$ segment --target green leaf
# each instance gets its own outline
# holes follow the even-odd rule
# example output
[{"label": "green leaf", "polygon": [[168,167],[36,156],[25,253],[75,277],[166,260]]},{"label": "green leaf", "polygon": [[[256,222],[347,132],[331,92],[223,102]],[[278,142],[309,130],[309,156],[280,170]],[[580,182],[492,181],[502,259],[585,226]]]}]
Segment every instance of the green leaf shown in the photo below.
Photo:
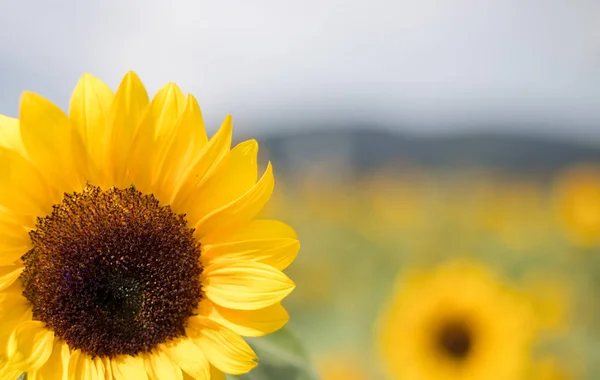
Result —
[{"label": "green leaf", "polygon": [[282,328],[276,332],[260,338],[248,338],[247,340],[258,356],[259,360],[258,366],[248,374],[234,376],[228,375],[227,378],[231,380],[318,380],[318,376],[313,369],[307,354],[298,338],[287,328]]}]

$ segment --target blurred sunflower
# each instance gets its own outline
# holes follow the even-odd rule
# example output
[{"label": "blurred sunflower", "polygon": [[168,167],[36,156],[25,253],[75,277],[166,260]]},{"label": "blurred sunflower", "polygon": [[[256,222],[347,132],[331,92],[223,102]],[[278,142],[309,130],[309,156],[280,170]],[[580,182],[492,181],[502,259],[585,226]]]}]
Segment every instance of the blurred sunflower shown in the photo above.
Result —
[{"label": "blurred sunflower", "polygon": [[455,379],[468,380],[492,379],[496,380],[520,378],[528,363],[531,334],[531,313],[527,303],[512,294],[483,267],[468,262],[452,262],[428,273],[417,273],[407,276],[401,276],[398,288],[380,322],[378,337],[383,359],[391,375],[395,378],[406,380],[418,379],[437,380]]},{"label": "blurred sunflower", "polygon": [[580,376],[575,376],[565,369],[561,364],[561,360],[551,356],[546,356],[533,363],[530,378],[537,380],[566,380],[580,378]]},{"label": "blurred sunflower", "polygon": [[492,233],[510,248],[509,252],[522,251],[529,251],[540,246],[548,236],[551,217],[548,211],[549,207],[546,203],[542,189],[539,185],[529,182],[515,182],[511,184],[506,183],[498,187],[502,189],[494,201],[488,205],[490,219],[491,223],[488,224],[490,232]]},{"label": "blurred sunflower", "polygon": [[578,165],[568,169],[558,177],[554,186],[556,207],[556,214],[560,225],[568,238],[573,244],[585,248],[596,247],[600,242],[600,167],[589,165]]},{"label": "blurred sunflower", "polygon": [[340,354],[336,355],[329,355],[325,358],[321,357],[318,366],[320,376],[321,380],[367,380],[369,377],[364,369],[360,364],[364,362],[358,355],[346,354]]},{"label": "blurred sunflower", "polygon": [[246,373],[256,365],[254,353],[241,336],[260,336],[282,327],[289,317],[279,302],[293,290],[295,284],[281,271],[294,260],[299,246],[294,230],[279,221],[254,219],[272,194],[274,182],[270,164],[257,182],[257,142],[251,139],[230,149],[232,128],[230,116],[210,140],[206,136],[200,109],[193,95],[185,96],[174,83],[164,86],[151,101],[136,74],[127,73],[115,94],[95,77],[85,74],[72,94],[69,117],[47,99],[32,93],[22,94],[19,119],[0,117],[0,300],[0,379],[11,379],[26,371],[29,379],[223,379],[224,373]]},{"label": "blurred sunflower", "polygon": [[365,231],[377,238],[389,235],[395,235],[399,232],[416,231],[417,227],[421,227],[425,221],[425,214],[423,210],[425,206],[425,186],[418,182],[424,179],[413,176],[406,175],[401,179],[395,179],[390,173],[386,178],[382,173],[375,176],[365,188],[365,198],[368,206],[362,221],[363,226],[357,226],[359,231]]},{"label": "blurred sunflower", "polygon": [[522,285],[522,292],[529,297],[535,316],[537,328],[551,334],[566,333],[573,327],[572,313],[573,307],[573,301],[575,293],[571,281],[563,276],[546,271],[534,270],[530,270],[525,276]]}]

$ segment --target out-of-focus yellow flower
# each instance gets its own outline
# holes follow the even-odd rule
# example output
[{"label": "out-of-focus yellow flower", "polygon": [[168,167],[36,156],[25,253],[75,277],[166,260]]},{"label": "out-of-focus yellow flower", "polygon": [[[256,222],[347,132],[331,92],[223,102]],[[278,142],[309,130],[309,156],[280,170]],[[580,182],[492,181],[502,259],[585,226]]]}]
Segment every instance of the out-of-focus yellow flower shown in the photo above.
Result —
[{"label": "out-of-focus yellow flower", "polygon": [[342,354],[336,355],[321,360],[317,365],[321,380],[370,380],[365,370],[360,364],[365,362],[359,357],[349,354]]},{"label": "out-of-focus yellow flower", "polygon": [[594,247],[600,243],[600,167],[591,165],[581,165],[570,168],[559,176],[555,184],[555,207],[558,220],[566,235],[573,244],[585,248]]},{"label": "out-of-focus yellow flower", "polygon": [[359,192],[349,186],[344,186],[340,183],[335,182],[324,184],[322,180],[316,180],[312,178],[307,178],[300,186],[302,207],[304,213],[309,213],[311,219],[332,222],[341,225],[352,225],[359,210],[356,208]]},{"label": "out-of-focus yellow flower", "polygon": [[406,274],[401,276],[395,293],[379,324],[378,339],[385,364],[393,378],[405,380],[474,380],[489,379],[494,380],[521,379],[529,363],[533,322],[532,311],[528,302],[510,290],[482,266],[464,261],[456,261],[442,266],[430,272]]},{"label": "out-of-focus yellow flower", "polygon": [[561,366],[559,361],[557,358],[550,356],[546,356],[542,358],[537,360],[532,366],[530,378],[533,380],[568,380],[580,378],[569,372],[564,366]]},{"label": "out-of-focus yellow flower", "polygon": [[488,205],[490,215],[493,220],[491,227],[492,232],[505,244],[512,250],[520,251],[530,249],[540,245],[549,235],[548,206],[539,186],[533,183],[517,183],[506,184],[495,201]]},{"label": "out-of-focus yellow flower", "polygon": [[554,333],[565,333],[570,324],[570,303],[572,291],[565,279],[548,273],[530,272],[526,277],[524,283],[524,291],[530,298],[535,315],[538,328]]},{"label": "out-of-focus yellow flower", "polygon": [[367,207],[365,218],[369,221],[369,229],[378,236],[384,234],[392,235],[396,232],[410,230],[420,225],[425,221],[424,199],[424,191],[423,186],[416,182],[414,178],[408,176],[405,178],[389,178],[375,177],[365,188],[365,200]]},{"label": "out-of-focus yellow flower", "polygon": [[486,171],[477,171],[463,173],[460,179],[448,180],[450,179],[441,180],[437,196],[440,210],[436,210],[437,215],[437,219],[450,224],[455,229],[464,231],[470,233],[477,232],[486,229],[490,224],[494,223],[493,216],[488,211],[489,206],[495,201],[498,190],[495,184],[496,178]]}]

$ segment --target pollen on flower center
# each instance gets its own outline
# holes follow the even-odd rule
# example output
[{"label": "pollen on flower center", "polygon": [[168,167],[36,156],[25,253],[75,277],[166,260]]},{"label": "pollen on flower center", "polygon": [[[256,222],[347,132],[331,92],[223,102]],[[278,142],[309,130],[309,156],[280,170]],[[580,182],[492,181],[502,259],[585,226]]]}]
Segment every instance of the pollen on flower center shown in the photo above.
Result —
[{"label": "pollen on flower center", "polygon": [[463,360],[467,358],[472,349],[473,341],[473,334],[470,327],[467,323],[460,321],[446,321],[437,332],[436,338],[436,344],[443,355],[453,360]]},{"label": "pollen on flower center", "polygon": [[112,357],[119,355],[134,355],[152,350],[156,345],[185,334],[186,322],[194,313],[202,297],[200,255],[200,243],[193,238],[193,229],[187,228],[184,216],[173,213],[168,206],[163,206],[151,195],[144,195],[134,188],[102,190],[98,187],[88,186],[82,193],[66,194],[62,204],[54,206],[52,213],[38,220],[36,228],[30,234],[33,247],[23,258],[26,267],[21,276],[25,296],[32,304],[34,318],[43,322],[73,349],[79,349],[93,356]]}]

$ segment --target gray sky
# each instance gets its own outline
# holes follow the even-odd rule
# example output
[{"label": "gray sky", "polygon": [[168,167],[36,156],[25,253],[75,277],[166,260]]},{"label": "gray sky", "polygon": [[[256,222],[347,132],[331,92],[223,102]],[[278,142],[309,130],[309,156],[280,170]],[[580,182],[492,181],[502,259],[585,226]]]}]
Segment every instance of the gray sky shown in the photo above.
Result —
[{"label": "gray sky", "polygon": [[505,129],[600,140],[600,2],[592,0],[417,0],[380,1],[336,0],[272,1],[126,0],[80,1],[0,0],[0,113],[16,116],[20,92],[25,89],[37,91],[66,109],[70,93],[82,73],[88,71],[115,88],[126,70],[136,70],[152,94],[160,85],[172,80],[196,96],[213,131],[228,112],[233,114],[236,131],[246,134],[301,125],[307,128],[328,123],[339,126],[362,124],[428,133],[462,128]]}]

